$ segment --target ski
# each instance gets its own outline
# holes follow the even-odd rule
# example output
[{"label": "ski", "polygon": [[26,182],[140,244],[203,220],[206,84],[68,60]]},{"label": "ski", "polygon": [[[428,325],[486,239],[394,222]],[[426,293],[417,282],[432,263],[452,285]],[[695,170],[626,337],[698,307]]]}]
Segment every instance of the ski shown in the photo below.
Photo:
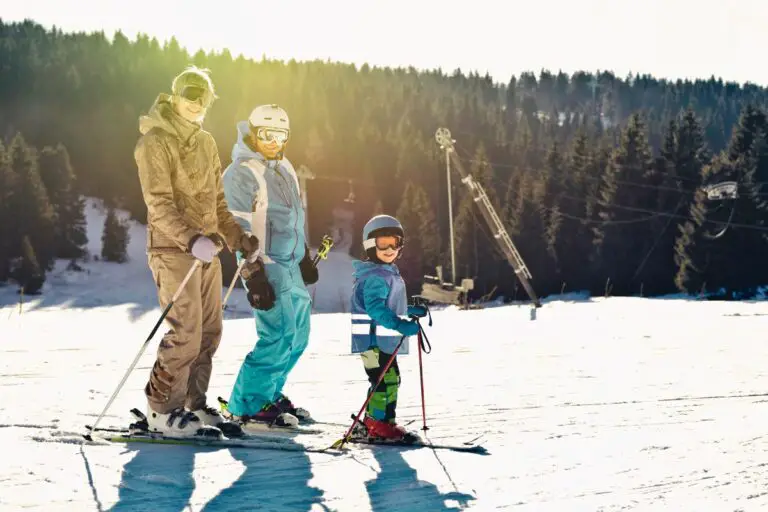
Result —
[{"label": "ski", "polygon": [[[94,437],[112,442],[132,443],[130,442],[157,444],[195,446],[217,448],[235,448],[322,453],[333,455],[340,455],[345,452],[345,448],[336,448],[331,446],[313,445],[308,445],[290,442],[290,438],[266,436],[248,436],[234,439],[226,438],[214,438],[196,437],[192,438],[167,436],[162,434],[148,432],[144,433],[122,431],[118,429],[97,429]],[[477,444],[456,444],[434,443],[422,440],[410,441],[390,441],[361,438],[352,438],[347,441],[347,449],[353,445],[357,448],[389,447],[418,449],[426,448],[484,455],[490,454],[486,448]]]},{"label": "ski", "polygon": [[[294,429],[278,427],[271,427],[265,426],[263,430],[250,429],[244,429],[244,435],[237,437],[209,437],[214,441],[223,439],[236,441],[240,440],[249,441],[256,440],[279,441],[287,442],[297,435],[305,435],[309,434],[314,435],[331,435],[327,431],[316,429]],[[130,427],[117,428],[113,427],[99,427],[94,430],[91,425],[86,425],[88,431],[105,434],[117,434],[125,436],[149,435],[156,436],[162,436],[163,434],[148,431],[144,426],[134,427],[137,425],[132,423]],[[189,438],[178,438],[181,439],[199,439],[208,440],[200,436]]]},{"label": "ski", "polygon": [[351,443],[362,447],[367,445],[372,447],[374,446],[408,448],[428,448],[486,455],[489,454],[488,450],[477,441],[485,435],[483,434],[461,444],[441,443],[435,443],[431,441],[422,439],[417,433],[411,431],[406,433],[403,438],[395,440],[370,436],[364,424],[358,420],[356,416],[352,414],[352,418],[358,422],[345,441],[343,437],[332,444],[332,448],[343,448],[343,445]]},{"label": "ski", "polygon": [[484,447],[478,444],[471,443],[457,444],[434,443],[420,439],[411,441],[405,440],[394,441],[369,439],[365,438],[350,438],[348,443],[363,445],[378,446],[388,446],[404,448],[428,448],[485,455],[489,454],[488,450]]},{"label": "ski", "polygon": [[314,446],[288,442],[286,438],[275,437],[267,439],[250,437],[233,439],[228,438],[182,437],[167,436],[159,433],[117,432],[101,432],[97,430],[92,437],[111,442],[128,443],[141,443],[220,448],[235,448],[269,450],[290,451],[317,453],[326,453],[330,455],[341,455],[338,451],[325,447]]}]

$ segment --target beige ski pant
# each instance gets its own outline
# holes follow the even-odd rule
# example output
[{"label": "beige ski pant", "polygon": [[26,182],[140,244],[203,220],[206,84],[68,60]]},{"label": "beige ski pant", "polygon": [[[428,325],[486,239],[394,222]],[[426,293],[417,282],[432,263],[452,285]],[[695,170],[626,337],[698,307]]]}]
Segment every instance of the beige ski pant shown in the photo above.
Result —
[{"label": "beige ski pant", "polygon": [[[212,360],[222,336],[222,272],[219,258],[215,258],[211,263],[201,265],[194,273],[164,319],[170,328],[163,337],[158,348],[156,361],[151,371],[149,381],[145,388],[145,394],[152,409],[158,413],[165,414],[176,408],[184,406],[193,411],[206,406],[206,395],[212,371]],[[155,253],[149,253],[148,260],[158,291],[160,307],[165,309],[196,259],[192,256],[184,253]]]}]

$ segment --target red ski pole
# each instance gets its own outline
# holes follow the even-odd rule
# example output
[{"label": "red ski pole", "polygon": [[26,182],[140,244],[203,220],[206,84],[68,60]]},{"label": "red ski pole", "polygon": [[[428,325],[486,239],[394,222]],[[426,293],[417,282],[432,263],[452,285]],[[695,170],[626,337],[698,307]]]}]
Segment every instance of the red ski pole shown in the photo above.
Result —
[{"label": "red ski pole", "polygon": [[422,360],[422,343],[423,345],[422,336],[421,326],[418,333],[418,353],[419,369],[420,377],[421,393],[422,411],[423,425],[422,430],[426,431],[428,428],[426,424],[424,389],[423,369]]}]

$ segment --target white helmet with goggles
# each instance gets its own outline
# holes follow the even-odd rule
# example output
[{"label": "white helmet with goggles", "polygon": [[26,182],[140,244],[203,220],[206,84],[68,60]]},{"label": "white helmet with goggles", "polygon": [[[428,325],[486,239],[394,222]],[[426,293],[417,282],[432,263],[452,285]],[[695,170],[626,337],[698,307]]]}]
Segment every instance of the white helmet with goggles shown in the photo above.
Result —
[{"label": "white helmet with goggles", "polygon": [[248,119],[250,128],[257,138],[268,143],[274,141],[280,144],[284,144],[288,140],[290,133],[290,127],[288,115],[285,110],[276,104],[269,104],[256,107],[251,113]]}]

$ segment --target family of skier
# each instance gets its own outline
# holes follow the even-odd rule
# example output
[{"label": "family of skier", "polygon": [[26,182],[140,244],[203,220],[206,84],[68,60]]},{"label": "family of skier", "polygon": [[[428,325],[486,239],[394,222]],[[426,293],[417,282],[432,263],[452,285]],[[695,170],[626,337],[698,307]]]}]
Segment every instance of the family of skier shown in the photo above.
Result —
[{"label": "family of skier", "polygon": [[[231,163],[223,172],[215,140],[201,125],[217,94],[207,71],[190,66],[172,81],[170,94],[160,93],[147,113],[139,119],[140,137],[135,148],[135,158],[147,211],[147,255],[162,309],[178,294],[165,319],[169,328],[161,340],[145,389],[149,430],[175,436],[196,436],[202,427],[217,427],[226,437],[238,437],[248,423],[266,423],[272,426],[290,428],[312,419],[309,411],[296,405],[283,392],[288,376],[308,346],[310,332],[311,297],[307,287],[320,279],[306,242],[305,216],[297,174],[284,154],[291,135],[289,116],[283,108],[272,103],[255,107],[247,119],[237,123],[237,139],[232,150]],[[362,421],[370,437],[394,440],[403,438],[407,432],[395,422],[400,377],[396,356],[381,377],[392,354],[408,354],[408,337],[419,334],[418,318],[427,314],[423,306],[409,306],[404,283],[396,264],[404,248],[405,230],[398,220],[388,215],[375,215],[363,229],[363,261],[354,261],[351,352],[359,354],[370,385],[364,397],[369,399]],[[257,342],[242,362],[230,395],[223,408],[210,406],[206,396],[212,371],[212,361],[223,335],[222,270],[217,254],[226,247],[235,253],[240,274],[255,321]],[[201,264],[182,288],[182,283],[196,260]]]}]

